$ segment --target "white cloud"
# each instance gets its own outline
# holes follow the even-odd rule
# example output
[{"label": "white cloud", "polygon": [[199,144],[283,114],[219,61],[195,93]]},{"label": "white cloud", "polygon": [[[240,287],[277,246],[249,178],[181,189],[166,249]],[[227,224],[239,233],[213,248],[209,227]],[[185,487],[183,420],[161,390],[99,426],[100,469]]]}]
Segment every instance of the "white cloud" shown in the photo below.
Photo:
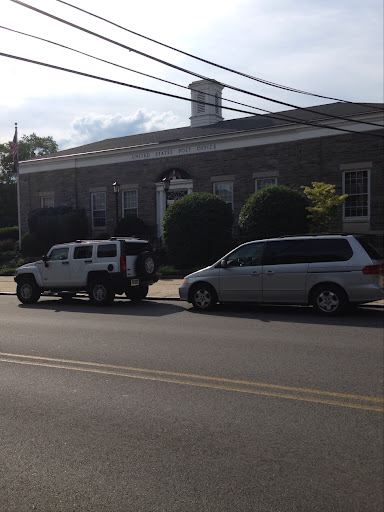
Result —
[{"label": "white cloud", "polygon": [[76,118],[72,121],[70,135],[68,139],[59,140],[58,142],[60,149],[64,149],[89,143],[104,139],[162,130],[183,126],[183,120],[180,119],[171,112],[160,112],[148,111],[144,109],[139,109],[133,114],[126,116],[121,114],[107,115],[103,115],[91,114]]}]

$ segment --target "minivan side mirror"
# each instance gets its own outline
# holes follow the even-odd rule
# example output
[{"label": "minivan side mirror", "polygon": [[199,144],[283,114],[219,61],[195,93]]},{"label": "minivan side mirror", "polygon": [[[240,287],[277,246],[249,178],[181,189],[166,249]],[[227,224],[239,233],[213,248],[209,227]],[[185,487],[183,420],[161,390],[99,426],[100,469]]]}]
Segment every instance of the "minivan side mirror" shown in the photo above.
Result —
[{"label": "minivan side mirror", "polygon": [[226,259],[222,259],[221,262],[221,268],[227,268],[227,263]]}]

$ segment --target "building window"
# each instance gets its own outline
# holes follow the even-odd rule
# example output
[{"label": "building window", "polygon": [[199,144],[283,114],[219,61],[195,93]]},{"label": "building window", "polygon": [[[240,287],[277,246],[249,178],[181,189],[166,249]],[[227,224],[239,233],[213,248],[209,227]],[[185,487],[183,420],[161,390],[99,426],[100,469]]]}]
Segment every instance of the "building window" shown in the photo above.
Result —
[{"label": "building window", "polygon": [[48,195],[46,196],[41,196],[40,198],[41,204],[41,208],[49,208],[54,207],[54,196],[52,195]]},{"label": "building window", "polygon": [[255,181],[255,192],[256,192],[268,186],[275,185],[277,185],[277,177],[270,177],[268,178],[256,178]]},{"label": "building window", "polygon": [[343,193],[348,194],[348,196],[344,204],[344,219],[369,219],[369,205],[370,201],[369,186],[369,170],[356,170],[354,171],[345,171],[343,174]]},{"label": "building window", "polygon": [[123,206],[122,204],[123,210],[123,217],[129,216],[133,216],[138,217],[138,190],[124,190],[122,194]]},{"label": "building window", "polygon": [[226,203],[231,205],[231,206],[233,210],[233,182],[229,181],[224,181],[226,182],[214,182],[213,187],[213,192],[216,196],[217,195],[223,199]]},{"label": "building window", "polygon": [[106,192],[95,192],[91,194],[91,199],[92,221],[92,226],[95,228],[101,228],[106,227]]}]

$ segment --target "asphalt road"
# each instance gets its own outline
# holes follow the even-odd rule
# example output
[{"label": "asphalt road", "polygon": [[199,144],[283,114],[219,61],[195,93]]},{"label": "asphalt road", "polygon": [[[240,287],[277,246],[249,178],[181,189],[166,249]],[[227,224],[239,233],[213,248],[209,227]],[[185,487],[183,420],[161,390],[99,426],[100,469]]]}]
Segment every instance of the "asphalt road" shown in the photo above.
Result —
[{"label": "asphalt road", "polygon": [[241,512],[298,511],[383,512],[383,309],[362,308],[347,316],[323,319],[308,308],[288,307],[219,306],[209,314],[196,313],[191,306],[177,301],[144,301],[141,305],[118,299],[110,308],[96,309],[85,299],[77,299],[70,306],[55,298],[42,298],[35,306],[21,306],[15,296],[0,296],[0,511],[8,512],[40,511]]}]

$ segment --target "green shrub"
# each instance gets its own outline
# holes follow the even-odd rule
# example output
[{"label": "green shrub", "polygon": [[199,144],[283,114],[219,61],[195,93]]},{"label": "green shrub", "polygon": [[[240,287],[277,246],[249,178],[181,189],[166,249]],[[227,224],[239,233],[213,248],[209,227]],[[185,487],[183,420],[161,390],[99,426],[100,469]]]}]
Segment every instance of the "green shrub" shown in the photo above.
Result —
[{"label": "green shrub", "polygon": [[86,238],[88,233],[88,221],[84,210],[75,210],[69,207],[63,206],[52,208],[42,208],[31,212],[28,217],[29,232],[35,235],[40,242],[42,246],[48,248],[57,243],[63,243],[73,241],[73,240]]},{"label": "green shrub", "polygon": [[47,252],[50,247],[45,244],[38,238],[36,234],[27,232],[22,238],[21,243],[21,254],[26,257],[40,257]]},{"label": "green shrub", "polygon": [[293,234],[302,234],[307,232],[307,213],[306,208],[308,204],[305,196],[301,193],[285,186],[279,186],[273,185],[264,188],[251,196],[244,205],[241,210],[239,217],[239,224],[243,241],[247,241]]},{"label": "green shrub", "polygon": [[18,240],[19,236],[19,231],[18,226],[14,226],[12,227],[8,227],[0,228],[0,241],[5,240],[11,239],[14,240]]},{"label": "green shrub", "polygon": [[209,193],[198,192],[187,195],[176,201],[166,210],[163,221],[163,240],[168,254],[169,262],[179,268],[196,267],[212,263],[228,250],[231,244],[231,234],[233,219],[232,208],[217,196]]},{"label": "green shrub", "polygon": [[133,215],[128,215],[123,218],[119,221],[115,231],[115,236],[126,236],[143,237],[145,230],[145,225],[142,219],[137,217]]},{"label": "green shrub", "polygon": [[15,251],[17,243],[14,239],[3,239],[5,240],[0,240],[0,253],[3,253],[9,251]]}]

